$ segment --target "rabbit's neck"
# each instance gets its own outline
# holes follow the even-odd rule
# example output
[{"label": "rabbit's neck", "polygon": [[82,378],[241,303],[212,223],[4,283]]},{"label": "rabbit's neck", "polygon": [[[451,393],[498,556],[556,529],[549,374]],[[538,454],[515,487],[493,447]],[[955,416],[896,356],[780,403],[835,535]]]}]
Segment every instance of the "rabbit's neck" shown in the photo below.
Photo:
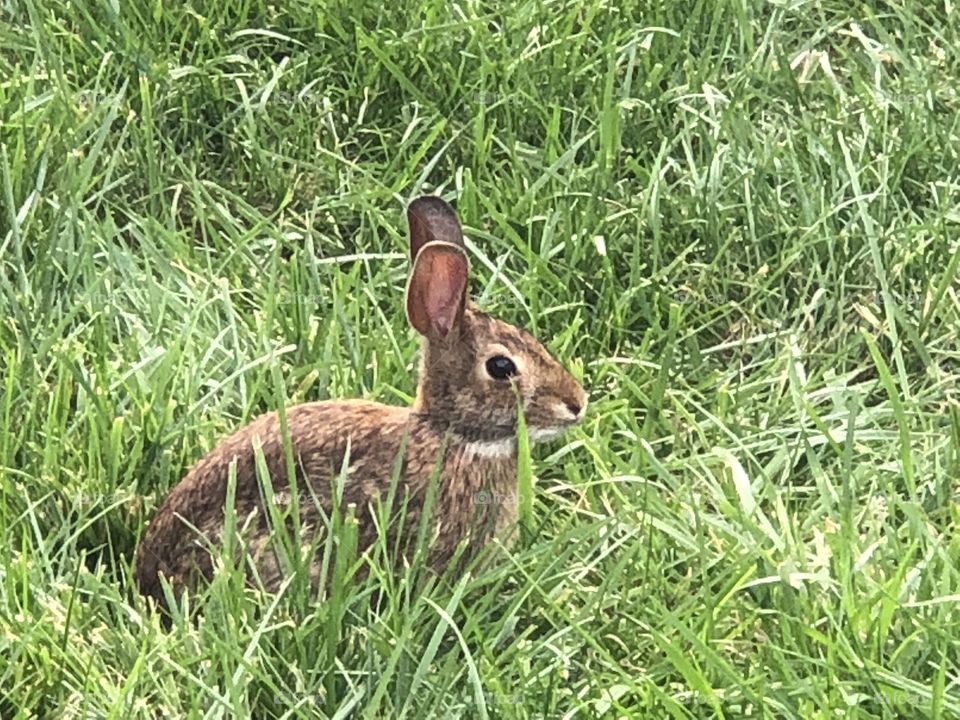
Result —
[{"label": "rabbit's neck", "polygon": [[479,424],[474,421],[459,422],[446,413],[417,412],[416,406],[412,412],[413,423],[426,427],[431,435],[447,438],[448,452],[457,451],[475,459],[499,459],[517,456],[516,429],[509,426],[500,426],[491,423]]}]

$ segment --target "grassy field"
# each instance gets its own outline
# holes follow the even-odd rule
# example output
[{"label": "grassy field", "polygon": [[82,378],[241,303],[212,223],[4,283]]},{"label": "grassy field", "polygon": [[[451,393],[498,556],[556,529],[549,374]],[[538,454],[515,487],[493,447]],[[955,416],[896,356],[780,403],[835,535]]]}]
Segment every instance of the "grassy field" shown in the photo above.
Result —
[{"label": "grassy field", "polygon": [[[555,2],[277,3],[243,0],[185,4],[11,0],[0,8],[0,718],[254,717],[259,718],[927,718],[960,718],[960,342],[960,11],[948,0],[885,2],[707,0],[644,4],[564,0]],[[585,380],[593,404],[582,428],[533,452],[535,531],[494,567],[422,586],[423,572],[339,585],[320,603],[293,587],[279,596],[254,596],[229,569],[192,603],[205,611],[166,630],[130,587],[132,551],[163,496],[217,440],[263,411],[298,401],[359,396],[402,405],[412,397],[416,338],[404,319],[406,201],[425,191],[453,200],[465,222],[474,270],[471,289],[484,308],[531,329]]]}]

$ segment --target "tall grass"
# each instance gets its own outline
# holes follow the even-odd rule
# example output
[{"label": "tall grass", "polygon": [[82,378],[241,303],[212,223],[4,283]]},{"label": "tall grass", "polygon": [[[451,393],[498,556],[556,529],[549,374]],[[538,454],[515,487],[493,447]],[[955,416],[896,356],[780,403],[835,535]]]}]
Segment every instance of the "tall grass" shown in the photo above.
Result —
[{"label": "tall grass", "polygon": [[[953,3],[725,0],[664,3],[549,2],[265,3],[247,0],[187,4],[11,0],[0,12],[0,717],[510,718],[641,717],[960,718],[960,551],[958,359],[960,232],[960,17]],[[451,197],[465,220],[478,303],[535,333],[583,377],[593,401],[583,428],[532,453],[535,495],[528,541],[490,566],[441,581],[375,570],[361,583],[342,572],[333,597],[315,603],[295,581],[274,597],[244,590],[240,570],[227,567],[167,630],[131,589],[131,562],[137,541],[165,494],[216,441],[263,411],[307,400],[350,396],[406,404],[414,391],[415,336],[404,323],[405,202],[424,191]]]}]

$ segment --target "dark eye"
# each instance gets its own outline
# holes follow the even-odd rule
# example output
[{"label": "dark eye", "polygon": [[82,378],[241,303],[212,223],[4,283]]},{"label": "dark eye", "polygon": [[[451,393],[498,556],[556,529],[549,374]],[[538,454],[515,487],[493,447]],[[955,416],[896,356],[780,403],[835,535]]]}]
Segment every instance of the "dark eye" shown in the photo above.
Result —
[{"label": "dark eye", "polygon": [[486,368],[489,375],[493,378],[499,380],[504,380],[519,373],[514,363],[510,358],[500,355],[489,358],[486,362]]}]

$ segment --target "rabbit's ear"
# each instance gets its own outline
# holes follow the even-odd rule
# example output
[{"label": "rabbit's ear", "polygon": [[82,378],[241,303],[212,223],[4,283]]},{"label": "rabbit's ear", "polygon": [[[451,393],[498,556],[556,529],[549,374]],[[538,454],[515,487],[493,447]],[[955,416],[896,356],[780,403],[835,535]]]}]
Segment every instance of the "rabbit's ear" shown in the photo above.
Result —
[{"label": "rabbit's ear", "polygon": [[409,323],[423,336],[445,338],[461,318],[466,300],[468,261],[465,251],[456,245],[443,242],[431,242],[422,246],[416,256],[407,289],[406,306]]},{"label": "rabbit's ear", "polygon": [[411,202],[407,210],[409,230],[411,261],[415,261],[422,247],[431,242],[445,242],[465,249],[461,227],[453,208],[438,196],[422,196]]}]

